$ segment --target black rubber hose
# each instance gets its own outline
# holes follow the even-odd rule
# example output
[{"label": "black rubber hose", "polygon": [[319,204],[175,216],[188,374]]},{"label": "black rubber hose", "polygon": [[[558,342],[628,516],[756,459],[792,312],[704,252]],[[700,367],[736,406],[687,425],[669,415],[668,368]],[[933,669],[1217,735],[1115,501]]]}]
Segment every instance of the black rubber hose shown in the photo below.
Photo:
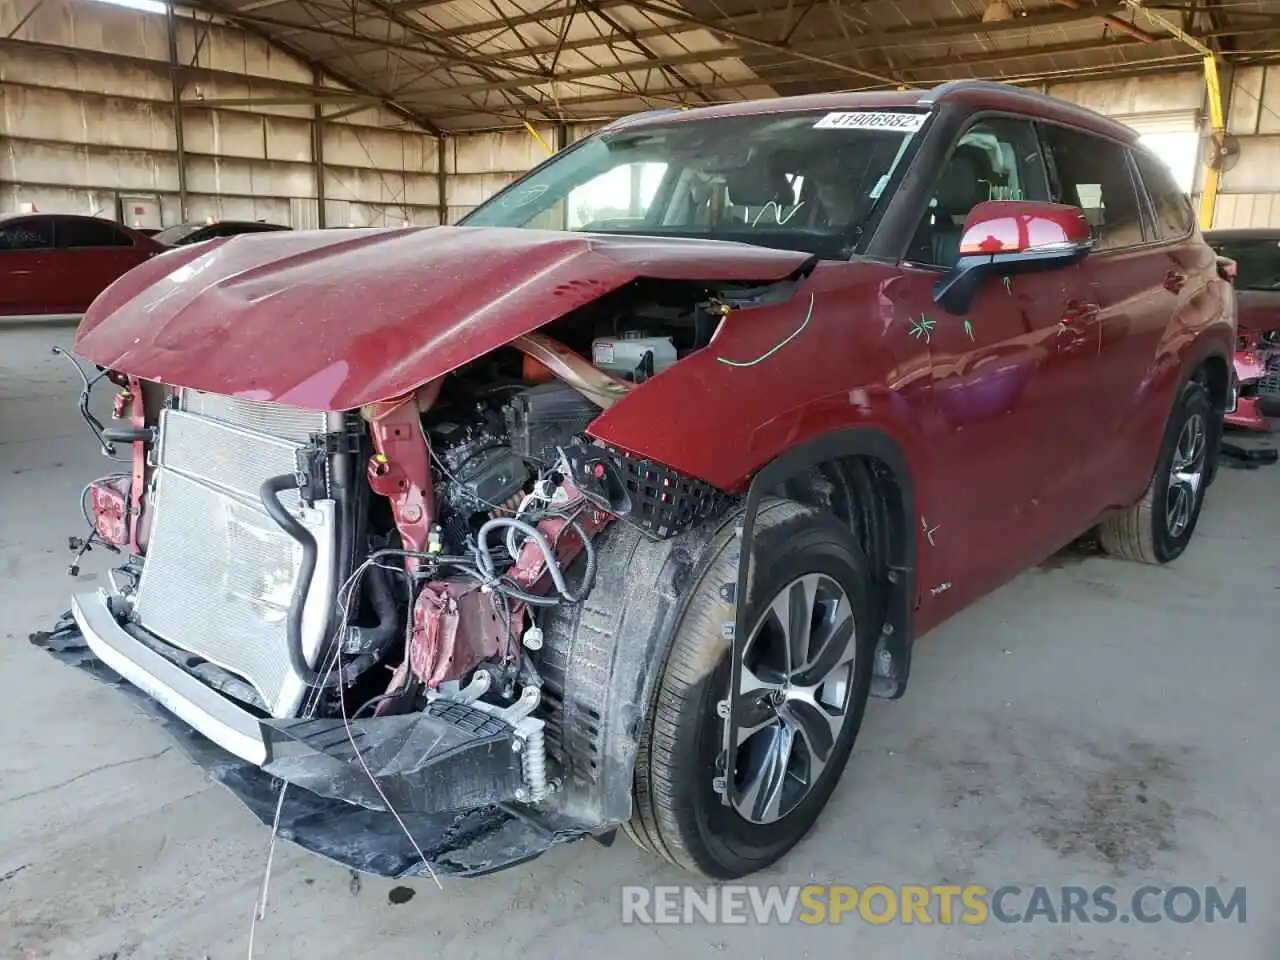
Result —
[{"label": "black rubber hose", "polygon": [[307,663],[302,646],[302,625],[306,599],[315,570],[318,551],[314,535],[280,503],[278,494],[283,491],[300,489],[299,478],[294,474],[284,474],[267,479],[260,487],[259,496],[270,517],[303,548],[301,567],[294,585],[287,620],[287,651],[292,669],[308,686],[317,686],[320,682],[319,674]]},{"label": "black rubber hose", "polygon": [[344,678],[353,679],[377,663],[386,653],[390,646],[399,636],[399,620],[396,603],[387,577],[389,571],[376,564],[371,564],[364,573],[362,581],[368,584],[368,594],[378,620],[377,627],[360,628],[360,636],[365,649],[341,670]]}]

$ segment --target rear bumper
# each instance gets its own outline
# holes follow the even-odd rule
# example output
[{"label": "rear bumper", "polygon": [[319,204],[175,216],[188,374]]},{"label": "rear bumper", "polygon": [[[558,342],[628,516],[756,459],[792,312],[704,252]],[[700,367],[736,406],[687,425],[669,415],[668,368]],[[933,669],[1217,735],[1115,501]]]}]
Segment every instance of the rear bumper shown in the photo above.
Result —
[{"label": "rear bumper", "polygon": [[[477,876],[530,860],[555,845],[584,837],[588,830],[508,800],[520,782],[518,758],[513,765],[509,732],[490,722],[479,735],[469,737],[447,710],[353,722],[351,735],[340,721],[264,721],[212,690],[130,634],[115,620],[105,593],[77,595],[72,610],[51,631],[32,634],[31,641],[55,657],[120,690],[163,726],[210,778],[229,788],[266,826],[275,823],[279,804],[279,836],[352,870],[389,877],[435,874]],[[357,741],[366,765],[355,766]],[[376,772],[380,792],[364,766]]]}]

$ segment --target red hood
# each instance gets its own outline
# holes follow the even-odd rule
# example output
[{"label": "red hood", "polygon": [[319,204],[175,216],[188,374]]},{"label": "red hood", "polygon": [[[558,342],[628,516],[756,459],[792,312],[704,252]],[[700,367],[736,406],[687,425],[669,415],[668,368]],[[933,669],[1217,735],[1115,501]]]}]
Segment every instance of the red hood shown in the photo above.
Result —
[{"label": "red hood", "polygon": [[804,254],[722,242],[576,234],[518,229],[441,227],[392,230],[346,230],[245,235],[174,250],[126,274],[93,303],[77,331],[76,351],[97,364],[159,382],[316,409],[349,409],[400,395],[639,277],[677,280],[770,282],[791,275],[808,259]]},{"label": "red hood", "polygon": [[1237,290],[1237,317],[1238,329],[1242,331],[1249,330],[1264,332],[1280,329],[1280,291],[1248,290]]}]

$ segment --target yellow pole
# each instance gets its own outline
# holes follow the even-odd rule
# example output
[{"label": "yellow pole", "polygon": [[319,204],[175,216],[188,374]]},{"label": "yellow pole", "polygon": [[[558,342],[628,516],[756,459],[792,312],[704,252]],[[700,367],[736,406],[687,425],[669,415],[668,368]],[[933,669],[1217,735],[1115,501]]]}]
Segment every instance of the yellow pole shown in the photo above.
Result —
[{"label": "yellow pole", "polygon": [[[1210,55],[1203,58],[1203,63],[1212,132],[1213,149],[1217,149],[1226,135],[1226,121],[1216,59]],[[1213,225],[1220,185],[1220,173],[1206,162],[1203,176],[1200,211],[1200,224],[1202,230],[1210,230]]]},{"label": "yellow pole", "polygon": [[[1186,32],[1175,22],[1159,12],[1148,9],[1143,5],[1144,0],[1119,0],[1123,5],[1139,13],[1200,54],[1202,58],[1209,106],[1214,149],[1220,146],[1226,133],[1226,121],[1217,63],[1213,50],[1202,41]],[[1201,228],[1206,230],[1212,228],[1220,185],[1220,173],[1206,162],[1202,183],[1200,215]]]},{"label": "yellow pole", "polygon": [[549,156],[555,152],[545,141],[539,134],[536,129],[528,120],[524,120],[523,123],[526,129],[535,140],[545,151]]}]

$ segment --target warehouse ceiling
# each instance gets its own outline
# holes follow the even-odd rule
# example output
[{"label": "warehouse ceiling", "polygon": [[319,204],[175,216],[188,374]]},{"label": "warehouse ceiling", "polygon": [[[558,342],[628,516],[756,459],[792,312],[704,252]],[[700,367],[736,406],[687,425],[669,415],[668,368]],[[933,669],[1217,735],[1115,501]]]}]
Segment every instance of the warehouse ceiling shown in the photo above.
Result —
[{"label": "warehouse ceiling", "polygon": [[178,0],[198,16],[213,14],[259,35],[320,68],[324,74],[385,101],[429,130],[450,132],[507,126],[527,122],[596,120],[647,109],[819,91],[925,86],[953,78],[985,78],[1035,83],[1197,67],[1206,47],[1230,64],[1280,59],[1280,13],[1272,0],[734,0]]}]

